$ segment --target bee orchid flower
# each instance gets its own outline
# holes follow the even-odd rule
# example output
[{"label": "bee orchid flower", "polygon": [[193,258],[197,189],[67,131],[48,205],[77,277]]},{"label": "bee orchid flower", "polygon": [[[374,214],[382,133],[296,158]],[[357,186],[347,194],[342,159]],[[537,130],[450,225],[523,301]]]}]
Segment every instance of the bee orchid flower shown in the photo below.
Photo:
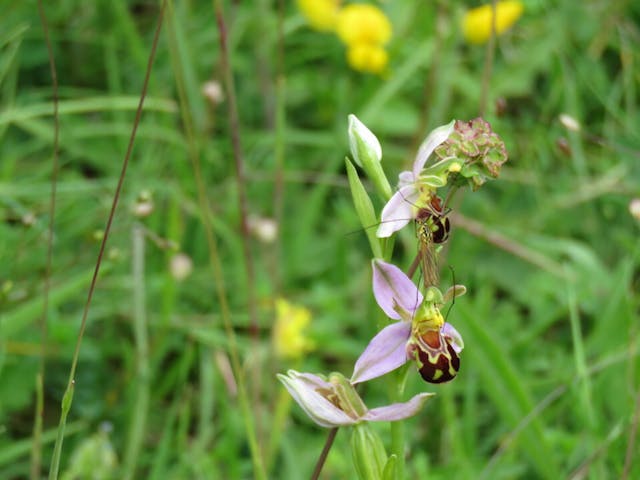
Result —
[{"label": "bee orchid flower", "polygon": [[288,370],[287,375],[277,374],[278,378],[303,410],[314,422],[323,427],[330,428],[357,424],[368,421],[396,421],[408,418],[416,414],[433,393],[421,393],[415,396],[408,401],[370,409],[366,406],[356,391],[352,383],[339,373],[332,373],[326,379],[322,376],[308,373],[300,373],[294,370]]},{"label": "bee orchid flower", "polygon": [[441,305],[457,296],[464,294],[465,288],[460,285],[454,285],[444,295],[435,287],[429,287],[424,296],[415,285],[398,267],[375,258],[372,263],[373,269],[373,290],[376,301],[388,317],[397,321],[385,327],[374,337],[356,362],[351,380],[355,384],[381,376],[403,365],[409,360],[415,360],[419,371],[424,380],[431,383],[442,383],[453,379],[459,370],[460,362],[459,355],[464,346],[462,338],[455,328],[445,321],[439,309]]},{"label": "bee orchid flower", "polygon": [[412,170],[400,172],[398,190],[390,199],[382,210],[381,223],[376,233],[379,238],[385,238],[402,228],[415,218],[419,209],[429,204],[436,188],[444,186],[447,180],[447,168],[456,170],[455,159],[447,159],[444,163],[439,162],[438,168],[425,171],[425,164],[438,146],[445,142],[454,129],[454,120],[448,124],[439,127],[432,131],[421,145],[414,161]]},{"label": "bee orchid flower", "polygon": [[490,178],[497,178],[503,165],[508,158],[504,142],[492,130],[490,124],[480,117],[467,122],[458,120],[437,128],[430,133],[418,151],[411,171],[402,171],[399,176],[398,190],[390,199],[383,209],[381,216],[381,223],[376,233],[377,237],[382,238],[388,237],[405,226],[413,219],[419,219],[422,212],[433,212],[433,202],[436,197],[436,189],[449,185],[457,187],[468,185],[474,190],[478,189]]}]

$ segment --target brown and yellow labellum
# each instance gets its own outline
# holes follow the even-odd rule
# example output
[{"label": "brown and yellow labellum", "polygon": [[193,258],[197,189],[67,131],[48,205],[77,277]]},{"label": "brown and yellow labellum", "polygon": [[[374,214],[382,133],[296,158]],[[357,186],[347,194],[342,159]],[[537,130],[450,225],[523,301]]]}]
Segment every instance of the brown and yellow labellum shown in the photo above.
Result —
[{"label": "brown and yellow labellum", "polygon": [[418,369],[423,379],[430,383],[444,383],[452,380],[458,373],[460,366],[460,357],[451,344],[451,340],[442,334],[440,330],[431,329],[423,332],[419,335],[414,335],[410,348],[417,363]]}]

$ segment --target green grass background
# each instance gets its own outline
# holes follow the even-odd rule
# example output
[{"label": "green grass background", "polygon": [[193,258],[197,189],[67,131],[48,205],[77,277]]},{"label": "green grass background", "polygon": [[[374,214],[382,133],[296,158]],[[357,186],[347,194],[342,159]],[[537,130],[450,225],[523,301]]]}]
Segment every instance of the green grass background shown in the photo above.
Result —
[{"label": "green grass background", "polygon": [[[190,149],[198,151],[233,324],[258,433],[271,478],[308,478],[326,437],[285,395],[274,374],[287,370],[350,373],[354,362],[382,320],[370,290],[369,247],[353,208],[344,167],[347,115],[355,112],[380,138],[390,182],[411,163],[417,145],[430,129],[454,118],[467,120],[478,116],[486,49],[464,44],[458,23],[469,2],[397,0],[381,4],[393,24],[389,72],[382,77],[358,74],[347,67],[342,44],[333,36],[309,30],[293,2],[224,2],[237,100],[250,214],[277,218],[279,192],[283,198],[279,240],[271,245],[249,237],[255,268],[253,301],[246,274],[227,101],[213,106],[200,92],[206,80],[223,80],[217,26],[211,1],[176,2],[167,12],[144,113],[82,345],[61,465],[65,478],[88,478],[83,461],[103,478],[200,479],[253,478],[252,466],[241,408],[228,370],[229,346],[217,296]],[[528,0],[521,21],[497,42],[485,117],[506,143],[510,158],[500,179],[458,197],[454,209],[477,224],[455,224],[443,261],[442,283],[450,283],[451,268],[470,293],[457,300],[448,318],[466,339],[461,371],[454,383],[429,386],[410,374],[406,395],[426,390],[438,393],[418,416],[406,422],[407,477],[435,479],[640,478],[637,431],[640,406],[638,361],[639,263],[638,220],[629,213],[629,202],[640,195],[640,65],[640,6],[635,2]],[[133,121],[159,6],[153,1],[64,0],[45,4],[60,85],[60,163],[46,351],[43,470],[46,474],[86,294]],[[0,32],[0,478],[28,478],[40,344],[54,128],[47,51],[35,1],[4,3]],[[310,332],[317,349],[296,362],[275,358],[271,345],[272,302],[279,295],[311,309],[313,316]],[[354,478],[346,432],[339,433],[322,478]],[[194,273],[182,282],[170,275],[169,260],[177,250],[193,258]],[[415,254],[415,237],[407,231],[397,243],[395,262],[406,269]],[[385,379],[368,382],[363,393],[369,406],[387,403]],[[150,191],[155,208],[149,217],[138,219],[131,210],[142,193]],[[582,124],[580,132],[568,131],[558,119],[565,112]],[[250,300],[258,313],[259,339],[251,339]],[[180,107],[179,84],[183,84],[187,102]],[[387,424],[375,428],[389,442]],[[277,112],[283,113],[284,128],[278,129]]]}]

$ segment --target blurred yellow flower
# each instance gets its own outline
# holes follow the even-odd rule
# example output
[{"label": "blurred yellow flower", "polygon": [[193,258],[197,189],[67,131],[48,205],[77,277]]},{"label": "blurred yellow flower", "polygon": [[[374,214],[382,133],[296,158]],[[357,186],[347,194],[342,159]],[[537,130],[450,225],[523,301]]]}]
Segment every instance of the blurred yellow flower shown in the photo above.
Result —
[{"label": "blurred yellow flower", "polygon": [[381,73],[386,67],[388,60],[388,54],[382,47],[375,45],[363,43],[364,44],[354,44],[349,46],[347,52],[347,60],[350,66],[355,70],[367,73]]},{"label": "blurred yellow flower", "polygon": [[[488,4],[467,11],[463,19],[463,33],[465,38],[469,43],[480,44],[487,42],[491,36],[492,24],[492,6]],[[497,2],[496,7],[496,35],[500,35],[507,30],[519,19],[523,12],[524,6],[520,1],[514,0]]]},{"label": "blurred yellow flower", "polygon": [[279,298],[275,300],[276,314],[276,319],[273,331],[273,341],[276,354],[282,358],[297,359],[314,348],[313,342],[306,336],[304,331],[310,322],[311,318],[311,314],[308,309],[289,303],[286,299]]},{"label": "blurred yellow flower", "polygon": [[336,32],[341,41],[347,45],[347,61],[352,68],[358,71],[369,73],[381,73],[386,67],[388,60],[388,55],[383,47],[390,40],[392,33],[391,23],[382,11],[375,6],[366,4],[353,4],[340,9],[337,20]]},{"label": "blurred yellow flower", "polygon": [[298,7],[312,28],[321,31],[331,31],[335,29],[336,23],[341,1],[339,0],[297,0]]},{"label": "blurred yellow flower", "polygon": [[388,42],[391,37],[392,31],[391,24],[383,12],[376,6],[365,4],[353,4],[342,8],[339,12],[337,20],[336,31],[340,39],[346,44],[350,46],[356,44],[370,44],[383,46]]}]

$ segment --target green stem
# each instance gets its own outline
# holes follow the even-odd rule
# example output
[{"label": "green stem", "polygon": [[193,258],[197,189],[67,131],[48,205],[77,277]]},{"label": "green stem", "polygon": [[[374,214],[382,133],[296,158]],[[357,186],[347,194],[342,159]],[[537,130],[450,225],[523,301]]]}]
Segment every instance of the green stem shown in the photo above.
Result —
[{"label": "green stem", "polygon": [[[254,476],[260,480],[266,480],[267,477],[256,432],[254,417],[254,411],[249,401],[245,379],[242,371],[239,350],[228,303],[226,285],[217,244],[213,230],[213,217],[202,172],[200,160],[200,150],[188,104],[185,83],[175,50],[176,40],[175,26],[169,22],[171,39],[169,43],[174,63],[175,77],[182,119],[187,139],[187,152],[194,174],[198,197],[198,202],[204,228],[209,255],[209,260],[222,319],[234,376],[238,387],[239,406],[244,424],[254,469]],[[169,0],[168,4],[171,13],[173,10],[173,2]],[[173,14],[168,16],[173,19]]]},{"label": "green stem", "polygon": [[136,379],[136,393],[128,438],[128,442],[124,462],[123,479],[129,479],[134,478],[136,464],[142,446],[146,423],[150,396],[150,378],[148,335],[146,318],[145,297],[144,258],[145,246],[144,229],[140,224],[134,224],[132,235],[132,260],[133,266],[132,270],[133,284],[133,314],[134,336],[136,351],[137,372]]},{"label": "green stem", "polygon": [[[401,480],[405,478],[405,457],[404,453],[405,447],[405,428],[404,421],[398,421],[390,423],[391,433],[391,455],[396,454],[395,478]],[[390,395],[391,402],[400,402],[404,394],[407,376],[409,370],[406,365],[398,371],[389,383]]]},{"label": "green stem", "polygon": [[47,248],[43,295],[43,309],[40,324],[41,335],[40,344],[40,355],[38,371],[36,378],[36,408],[34,418],[30,479],[35,480],[41,478],[42,457],[42,434],[43,426],[44,404],[45,353],[48,336],[48,328],[47,323],[50,297],[53,254],[53,247],[57,189],[57,181],[59,169],[59,134],[60,130],[57,71],[55,61],[47,19],[42,0],[38,0],[38,11],[47,48],[52,84],[53,122],[53,140],[52,167],[49,210],[49,222],[47,232]]},{"label": "green stem", "polygon": [[[253,250],[250,243],[249,217],[247,189],[246,169],[240,135],[240,123],[228,42],[228,29],[223,10],[221,0],[212,0],[218,29],[220,52],[220,64],[226,89],[230,132],[234,162],[238,207],[240,218],[241,239],[246,279],[246,289],[248,310],[250,322],[249,330],[252,341],[252,350],[258,351],[260,334],[256,295],[256,277]],[[254,415],[258,438],[263,437],[259,412],[260,396],[262,380],[261,362],[255,362],[251,371],[251,387]]]}]

